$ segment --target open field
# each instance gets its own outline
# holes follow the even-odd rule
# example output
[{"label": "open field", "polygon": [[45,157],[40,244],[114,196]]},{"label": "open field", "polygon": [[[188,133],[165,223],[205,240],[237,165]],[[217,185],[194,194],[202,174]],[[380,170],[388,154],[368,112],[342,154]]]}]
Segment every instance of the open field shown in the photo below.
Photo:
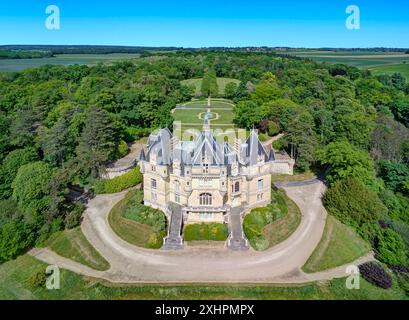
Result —
[{"label": "open field", "polygon": [[48,290],[43,286],[34,286],[30,284],[30,279],[35,273],[44,272],[47,265],[28,255],[24,255],[0,265],[0,299],[54,299],[58,300],[79,299],[162,299],[176,299],[180,300],[193,299],[212,299],[216,300],[229,299],[261,299],[265,300],[284,299],[374,299],[388,300],[393,299],[407,299],[404,293],[397,285],[396,281],[391,289],[386,290],[376,287],[361,278],[360,283],[360,290],[351,290],[347,289],[343,278],[325,282],[291,286],[257,285],[205,285],[201,284],[179,285],[122,285],[115,285],[95,279],[87,278],[66,270],[61,269],[61,282],[59,290]]},{"label": "open field", "polygon": [[381,74],[388,74],[390,75],[394,73],[400,73],[404,76],[406,77],[407,81],[409,81],[409,63],[407,64],[394,64],[381,66],[373,67],[369,68],[369,69],[372,73],[376,75]]},{"label": "open field", "polygon": [[79,227],[73,229],[61,231],[54,234],[49,238],[45,244],[48,247],[53,251],[61,256],[65,257],[90,267],[97,270],[106,270],[109,268],[109,264],[96,250],[87,240]]},{"label": "open field", "polygon": [[306,272],[316,272],[328,269],[351,262],[368,253],[371,249],[370,244],[365,241],[357,234],[353,228],[345,225],[332,216],[328,214],[322,239],[302,269]]},{"label": "open field", "polygon": [[49,64],[54,65],[65,65],[63,66],[78,64],[94,65],[100,62],[110,63],[111,62],[127,60],[137,58],[141,55],[137,54],[125,54],[67,54],[57,55],[51,58],[23,59],[4,59],[0,60],[0,72],[11,72],[20,71],[25,69],[39,67],[43,65]]},{"label": "open field", "polygon": [[[219,94],[224,94],[225,87],[228,83],[233,82],[239,85],[240,81],[241,80],[230,78],[222,78],[218,77],[217,80],[218,90]],[[195,95],[200,95],[201,93],[201,88],[202,78],[198,78],[196,79],[191,79],[183,80],[182,79],[181,84],[189,86],[194,86],[195,88]]]},{"label": "open field", "polygon": [[405,54],[398,52],[354,51],[316,51],[310,50],[312,51],[293,51],[285,52],[285,54],[308,58],[315,61],[322,62],[345,64],[363,68],[372,68],[380,66],[393,65],[403,65],[404,61],[409,64],[409,54]]}]

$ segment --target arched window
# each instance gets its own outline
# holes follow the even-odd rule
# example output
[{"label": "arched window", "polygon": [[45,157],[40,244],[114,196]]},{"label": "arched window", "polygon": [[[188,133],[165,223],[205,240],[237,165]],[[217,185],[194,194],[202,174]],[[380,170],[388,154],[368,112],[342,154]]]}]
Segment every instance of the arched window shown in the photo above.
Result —
[{"label": "arched window", "polygon": [[204,193],[200,194],[200,205],[209,206],[207,205],[212,205],[212,195],[208,193]]},{"label": "arched window", "polygon": [[235,183],[234,192],[239,192],[240,190],[240,185],[238,181],[236,182]]}]

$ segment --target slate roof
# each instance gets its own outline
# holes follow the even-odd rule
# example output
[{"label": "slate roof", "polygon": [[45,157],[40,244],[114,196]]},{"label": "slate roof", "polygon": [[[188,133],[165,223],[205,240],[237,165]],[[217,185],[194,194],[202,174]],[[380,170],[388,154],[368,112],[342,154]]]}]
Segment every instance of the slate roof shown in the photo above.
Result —
[{"label": "slate roof", "polygon": [[161,165],[171,165],[174,161],[179,162],[182,166],[187,165],[201,165],[204,163],[211,165],[228,165],[237,162],[244,166],[257,164],[259,157],[263,157],[265,161],[274,161],[274,153],[271,149],[268,154],[259,139],[255,130],[251,130],[250,134],[245,143],[241,144],[239,154],[235,150],[228,142],[219,143],[214,136],[209,130],[205,130],[193,141],[176,141],[172,152],[171,147],[172,133],[166,128],[151,134],[148,140],[147,149],[147,153],[141,152],[140,160],[145,161],[149,161],[153,154],[156,155],[157,163]]}]

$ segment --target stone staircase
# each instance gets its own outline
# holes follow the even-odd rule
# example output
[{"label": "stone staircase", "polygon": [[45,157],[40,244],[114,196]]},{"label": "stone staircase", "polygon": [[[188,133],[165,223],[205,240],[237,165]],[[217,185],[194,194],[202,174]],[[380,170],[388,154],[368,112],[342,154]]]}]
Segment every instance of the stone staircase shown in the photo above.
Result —
[{"label": "stone staircase", "polygon": [[163,249],[172,250],[179,249],[183,249],[183,239],[182,235],[183,217],[182,210],[181,206],[174,204],[168,206],[171,214],[170,222],[168,228],[168,235],[164,238],[164,242]]},{"label": "stone staircase", "polygon": [[229,237],[227,241],[227,247],[233,250],[248,250],[249,248],[248,240],[245,238],[244,233],[242,227],[241,214],[244,208],[240,207],[235,207],[231,209],[228,222],[229,232]]}]

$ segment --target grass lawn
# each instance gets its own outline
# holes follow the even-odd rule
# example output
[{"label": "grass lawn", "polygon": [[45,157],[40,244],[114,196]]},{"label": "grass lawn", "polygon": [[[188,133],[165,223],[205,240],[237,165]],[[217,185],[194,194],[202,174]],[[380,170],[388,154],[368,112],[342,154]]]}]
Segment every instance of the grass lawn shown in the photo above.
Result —
[{"label": "grass lawn", "polygon": [[301,220],[301,214],[299,209],[293,201],[287,197],[283,190],[272,190],[272,202],[266,207],[252,209],[251,212],[244,217],[243,226],[244,232],[252,247],[256,250],[265,250],[287,239],[297,228]]},{"label": "grass lawn", "polygon": [[355,232],[353,228],[345,225],[332,216],[328,214],[322,239],[302,269],[306,272],[315,272],[324,270],[339,266],[353,261],[367,253],[371,250],[370,244],[365,241]]},{"label": "grass lawn", "polygon": [[88,241],[83,234],[79,226],[73,229],[61,231],[54,234],[46,241],[45,246],[49,248],[61,256],[68,258],[97,270],[105,270],[109,269],[109,264],[96,250]]},{"label": "grass lawn", "polygon": [[[225,87],[228,83],[233,82],[237,84],[237,87],[240,83],[240,80],[231,78],[223,78],[219,77],[218,79],[217,77],[218,93],[221,95],[225,94],[224,93]],[[195,95],[200,95],[201,93],[201,88],[202,78],[197,78],[193,79],[181,80],[181,84],[189,86],[189,87],[193,85],[195,88]]]},{"label": "grass lawn", "polygon": [[409,82],[409,63],[405,63],[407,64],[396,64],[386,65],[374,67],[369,69],[373,74],[377,75],[382,74],[386,74],[390,75],[396,73],[401,73]]},{"label": "grass lawn", "polygon": [[163,238],[166,234],[166,217],[162,211],[145,206],[141,203],[143,200],[143,191],[139,190],[132,190],[119,202],[114,206],[109,214],[108,219],[109,224],[116,234],[124,240],[134,245],[142,247],[156,249],[161,247],[163,243]]},{"label": "grass lawn", "polygon": [[[175,121],[180,121],[182,125],[182,129],[184,130],[192,128],[202,131],[204,119],[204,114],[207,109],[207,101],[203,100],[198,100],[184,103],[184,105],[188,109],[178,108],[173,111],[173,117]],[[212,106],[211,110],[213,118],[210,119],[210,126],[212,130],[219,129],[223,131],[234,128],[232,121],[234,117],[233,106],[229,100],[212,100]]]},{"label": "grass lawn", "polygon": [[189,224],[185,226],[184,231],[184,241],[200,241],[204,240],[217,241],[225,241],[228,236],[228,228],[226,224],[218,223],[202,223],[198,224]]},{"label": "grass lawn", "polygon": [[29,285],[29,280],[35,273],[44,272],[47,265],[28,255],[23,255],[16,259],[0,265],[0,299],[54,299],[58,300],[79,299],[133,299],[137,300],[148,299],[176,299],[180,300],[199,299],[211,299],[215,300],[232,299],[262,299],[266,300],[281,299],[378,299],[386,300],[395,299],[407,299],[403,291],[398,287],[395,279],[392,288],[387,290],[376,287],[363,279],[360,282],[360,290],[348,290],[345,286],[345,279],[335,279],[328,282],[289,286],[259,285],[242,285],[238,284],[218,285],[197,284],[181,285],[115,285],[95,279],[86,278],[69,271],[62,269],[61,273],[60,290],[48,290],[41,286],[35,286]]},{"label": "grass lawn", "polygon": [[292,182],[303,181],[313,179],[317,178],[316,177],[315,173],[311,172],[312,171],[308,171],[300,174],[289,175],[283,174],[272,174],[272,181],[275,182]]}]

